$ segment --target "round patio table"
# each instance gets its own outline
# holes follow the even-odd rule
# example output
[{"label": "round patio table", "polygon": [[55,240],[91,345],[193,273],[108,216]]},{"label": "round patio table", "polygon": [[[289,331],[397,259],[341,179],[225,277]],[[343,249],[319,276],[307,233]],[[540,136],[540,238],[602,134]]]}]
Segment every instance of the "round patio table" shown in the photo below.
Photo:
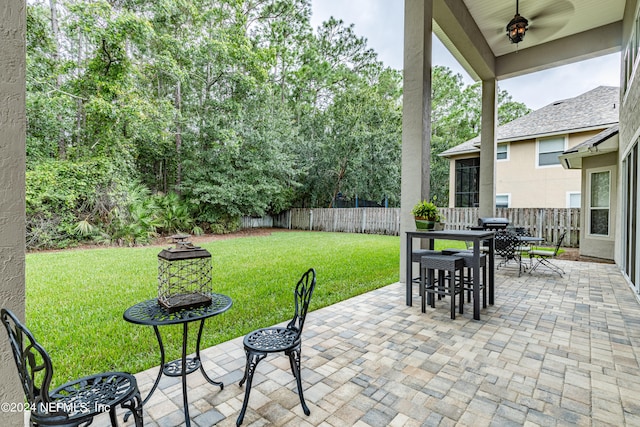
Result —
[{"label": "round patio table", "polygon": [[[160,367],[157,378],[149,393],[143,401],[143,407],[156,389],[163,374],[170,377],[182,377],[183,401],[186,427],[190,426],[187,391],[186,375],[190,374],[199,369],[204,377],[209,383],[219,386],[222,391],[224,383],[212,380],[205,372],[200,359],[200,344],[205,320],[209,318],[225,312],[232,306],[232,299],[224,294],[210,293],[212,301],[209,305],[188,309],[184,309],[174,312],[169,312],[158,303],[157,299],[150,299],[136,304],[125,311],[123,316],[126,321],[136,324],[153,326],[160,350]],[[182,345],[182,357],[176,361],[165,362],[165,350],[158,326],[176,325],[174,324],[183,324]],[[194,358],[187,358],[187,348],[188,322],[200,321],[199,329],[196,344],[196,352]]]}]

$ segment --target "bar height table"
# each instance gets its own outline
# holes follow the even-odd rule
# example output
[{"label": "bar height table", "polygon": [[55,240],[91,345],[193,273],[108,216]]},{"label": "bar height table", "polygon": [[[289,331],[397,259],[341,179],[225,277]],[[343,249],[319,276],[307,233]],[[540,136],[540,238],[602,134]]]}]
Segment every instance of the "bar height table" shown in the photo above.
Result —
[{"label": "bar height table", "polygon": [[494,271],[495,266],[494,257],[494,240],[495,232],[488,230],[453,230],[425,231],[406,231],[406,273],[405,277],[406,287],[406,305],[412,306],[412,263],[411,256],[413,249],[413,239],[429,239],[429,249],[434,249],[434,240],[448,240],[473,241],[473,318],[480,321],[480,246],[485,241],[489,249],[488,258],[489,266],[488,288],[489,304],[494,305],[494,282],[495,278]]}]

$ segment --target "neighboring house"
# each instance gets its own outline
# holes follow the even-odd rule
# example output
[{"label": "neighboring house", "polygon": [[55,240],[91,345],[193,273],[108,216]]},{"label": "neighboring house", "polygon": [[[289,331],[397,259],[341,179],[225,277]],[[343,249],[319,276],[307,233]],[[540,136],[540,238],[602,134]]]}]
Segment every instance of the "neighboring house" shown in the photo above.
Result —
[{"label": "neighboring house", "polygon": [[[557,101],[497,128],[496,169],[496,207],[525,208],[581,208],[581,195],[585,193],[581,187],[581,175],[579,171],[563,168],[559,156],[568,149],[580,146],[618,122],[620,97],[619,88],[602,86],[573,98]],[[447,150],[440,155],[450,160],[450,186],[449,207],[476,207],[479,201],[480,136]]]}]

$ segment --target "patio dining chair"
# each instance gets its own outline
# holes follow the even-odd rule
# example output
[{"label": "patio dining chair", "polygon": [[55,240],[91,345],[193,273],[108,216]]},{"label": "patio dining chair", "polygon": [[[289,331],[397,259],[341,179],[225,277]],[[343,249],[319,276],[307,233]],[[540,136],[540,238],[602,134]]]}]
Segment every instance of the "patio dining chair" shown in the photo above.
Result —
[{"label": "patio dining chair", "polygon": [[518,265],[520,275],[523,267],[521,262],[520,241],[515,233],[501,230],[496,233],[494,240],[494,249],[495,255],[501,258],[501,261],[497,264],[496,268],[504,267],[508,265],[510,261],[515,261]]},{"label": "patio dining chair", "polygon": [[32,426],[86,426],[91,424],[95,416],[104,412],[109,412],[112,426],[117,426],[116,411],[117,405],[132,412],[137,427],[143,427],[141,398],[135,377],[129,373],[119,372],[108,372],[85,377],[64,384],[51,391],[49,389],[53,375],[52,362],[47,352],[36,340],[32,334],[17,318],[10,310],[3,308],[0,312],[0,318],[9,335],[9,341],[30,412],[30,422]]},{"label": "patio dining chair", "polygon": [[534,260],[537,262],[531,267],[530,273],[537,269],[541,264],[545,266],[562,277],[565,272],[562,268],[553,262],[552,260],[557,257],[560,247],[566,235],[566,229],[559,237],[555,246],[554,250],[533,250],[529,251],[529,255],[532,260],[532,265]]},{"label": "patio dining chair", "polygon": [[269,354],[282,352],[289,357],[291,369],[296,381],[299,398],[305,415],[309,415],[310,411],[304,399],[301,378],[301,336],[310,301],[316,284],[316,274],[314,269],[310,269],[302,275],[296,285],[294,293],[295,310],[292,320],[284,327],[273,327],[258,329],[246,335],[243,342],[246,355],[246,366],[244,375],[239,384],[241,388],[246,381],[246,388],[242,408],[236,422],[237,427],[242,424],[247,407],[254,374],[259,362]]}]

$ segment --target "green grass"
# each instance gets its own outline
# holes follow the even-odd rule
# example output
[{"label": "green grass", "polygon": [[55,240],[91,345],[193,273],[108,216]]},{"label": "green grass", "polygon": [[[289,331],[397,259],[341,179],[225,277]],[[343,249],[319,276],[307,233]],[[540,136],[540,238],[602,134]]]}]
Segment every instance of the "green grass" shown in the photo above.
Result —
[{"label": "green grass", "polygon": [[[55,370],[54,383],[59,384],[77,377],[107,370],[141,371],[159,364],[158,345],[151,327],[130,324],[122,319],[123,311],[137,302],[157,296],[157,255],[162,247],[155,246],[142,248],[106,248],[28,254],[26,262],[27,325],[52,356]],[[241,238],[215,241],[201,245],[212,254],[212,279],[214,291],[228,295],[233,299],[232,309],[207,321],[202,348],[245,335],[248,331],[282,322],[291,318],[293,307],[293,287],[301,275],[311,266],[317,271],[317,286],[312,300],[311,311],[397,281],[399,277],[399,237],[357,234],[306,232],[276,232],[269,236]],[[180,356],[181,326],[160,328],[167,350],[167,361]],[[190,328],[190,352],[194,351],[196,328]]]},{"label": "green grass", "polygon": [[[121,370],[135,373],[160,364],[158,346],[152,327],[131,324],[123,320],[122,315],[127,308],[140,301],[157,297],[157,255],[163,247],[154,246],[141,248],[114,248],[73,250],[28,254],[26,259],[27,325],[52,357],[55,369],[54,384],[60,384],[69,380],[101,371]],[[212,254],[212,282],[214,291],[231,296],[234,304],[229,311],[206,321],[202,344],[204,348],[241,336],[254,329],[273,325],[291,319],[293,307],[293,287],[301,275],[311,266],[317,270],[317,283],[310,309],[314,310],[398,281],[400,240],[398,236],[313,232],[275,232],[268,236],[248,237],[215,241],[201,245]],[[181,326],[161,327],[168,360],[180,358]],[[436,241],[436,248],[464,247],[464,242]],[[196,328],[191,326],[189,352],[194,352]]]}]

